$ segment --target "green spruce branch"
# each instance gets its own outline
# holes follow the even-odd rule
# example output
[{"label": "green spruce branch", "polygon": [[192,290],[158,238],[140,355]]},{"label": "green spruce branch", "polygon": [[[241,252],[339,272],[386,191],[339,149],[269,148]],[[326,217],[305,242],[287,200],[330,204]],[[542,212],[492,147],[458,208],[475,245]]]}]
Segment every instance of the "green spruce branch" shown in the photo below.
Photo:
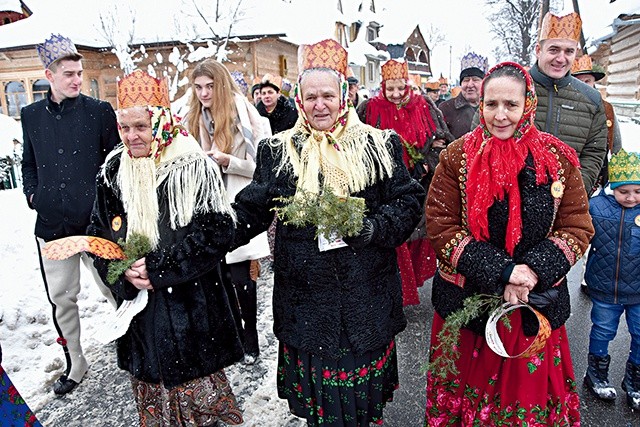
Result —
[{"label": "green spruce branch", "polygon": [[[438,345],[431,349],[431,353],[432,359],[423,367],[423,371],[429,371],[443,379],[450,375],[454,376],[458,374],[456,363],[460,356],[459,349],[461,329],[471,321],[481,316],[486,313],[490,313],[499,308],[504,302],[502,296],[482,294],[478,294],[465,299],[463,308],[448,315],[445,320],[443,327],[438,334]],[[512,329],[507,316],[503,316],[501,320],[508,329]],[[436,357],[432,356],[437,353]]]},{"label": "green spruce branch", "polygon": [[274,208],[278,218],[285,224],[299,227],[312,226],[316,227],[316,238],[321,234],[328,238],[334,233],[342,237],[356,236],[361,231],[366,210],[365,202],[363,198],[349,196],[342,198],[336,195],[329,187],[325,186],[319,195],[299,189],[295,196],[277,198],[276,201],[281,202],[281,206]]},{"label": "green spruce branch", "polygon": [[143,257],[151,251],[151,246],[149,238],[143,235],[136,233],[132,233],[128,238],[126,242],[122,239],[117,240],[118,245],[122,247],[126,257],[125,259],[113,261],[108,265],[107,282],[112,285],[116,283],[119,278],[134,262]]}]

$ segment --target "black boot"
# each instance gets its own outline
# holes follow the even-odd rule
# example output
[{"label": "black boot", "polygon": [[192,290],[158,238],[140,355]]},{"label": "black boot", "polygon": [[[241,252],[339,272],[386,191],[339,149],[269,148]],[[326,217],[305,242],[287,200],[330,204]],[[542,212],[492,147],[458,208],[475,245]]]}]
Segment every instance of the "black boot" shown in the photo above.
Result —
[{"label": "black boot", "polygon": [[259,346],[257,328],[257,289],[256,282],[252,280],[246,280],[240,283],[234,283],[240,304],[241,314],[244,325],[243,329],[244,335],[245,354],[252,363],[259,355]]},{"label": "black boot", "polygon": [[602,357],[589,353],[588,356],[588,367],[584,379],[585,384],[595,396],[603,400],[615,400],[617,396],[617,393],[615,389],[609,382],[608,377],[608,373],[610,361],[610,355]]},{"label": "black boot", "polygon": [[640,365],[637,365],[627,360],[625,376],[622,383],[622,388],[627,394],[627,403],[630,408],[636,410],[640,409]]}]

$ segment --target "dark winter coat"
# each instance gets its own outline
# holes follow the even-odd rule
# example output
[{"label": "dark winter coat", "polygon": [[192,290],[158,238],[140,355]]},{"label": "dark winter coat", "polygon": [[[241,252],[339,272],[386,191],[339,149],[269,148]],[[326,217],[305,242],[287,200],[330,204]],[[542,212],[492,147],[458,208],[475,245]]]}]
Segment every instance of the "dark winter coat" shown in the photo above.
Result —
[{"label": "dark winter coat", "polygon": [[35,228],[35,235],[47,241],[73,235],[83,235],[88,225],[95,195],[95,181],[98,170],[108,154],[119,141],[115,113],[110,104],[81,94],[75,98],[67,98],[59,105],[50,100],[50,91],[46,98],[24,107],[20,113],[24,135],[24,142],[22,166],[23,190],[30,207],[38,212]]},{"label": "dark winter coat", "polygon": [[[408,238],[421,216],[425,191],[410,177],[402,159],[402,149],[397,135],[393,133],[388,148],[393,151],[394,167],[392,177],[381,180],[353,196],[365,198],[367,215],[374,225],[372,242],[358,251],[347,247],[320,252],[313,227],[300,228],[277,221],[274,254],[274,288],[273,299],[274,333],[280,341],[296,348],[324,357],[336,359],[340,356],[339,342],[341,330],[345,331],[354,352],[360,354],[386,346],[406,325],[402,304],[402,292],[395,248]],[[292,196],[295,192],[297,178],[288,170],[276,176],[275,169],[280,163],[282,151],[271,146],[268,139],[260,143],[254,180],[237,195],[235,206],[238,216],[235,247],[245,243],[250,238],[267,229],[274,218],[272,208],[278,205],[276,198]],[[294,145],[301,150],[301,144],[295,134]]]},{"label": "dark winter coat", "polygon": [[611,304],[640,304],[640,236],[640,204],[633,208],[625,208],[616,201],[614,196],[602,193],[590,199],[590,211],[595,231],[587,261],[585,278],[592,298]]},{"label": "dark winter coat", "polygon": [[[169,224],[169,209],[166,202],[167,187],[164,183],[157,190],[160,209],[160,243],[158,249],[146,254],[146,265],[153,290],[148,293],[149,299],[146,308],[134,317],[126,334],[117,340],[118,365],[140,380],[151,383],[162,383],[168,388],[211,374],[243,358],[243,351],[220,277],[218,266],[233,239],[233,221],[227,214],[196,214],[188,226],[173,231]],[[116,242],[126,237],[127,217],[118,193],[106,183],[103,176],[98,177],[97,196],[87,233]],[[134,299],[138,290],[122,277],[110,288],[119,301]],[[111,182],[115,182],[120,161],[118,157],[108,163],[105,172]],[[105,283],[109,261],[97,257],[94,263]],[[111,226],[118,216],[122,221],[121,227]]]},{"label": "dark winter coat", "polygon": [[463,94],[459,94],[454,98],[450,99],[438,104],[438,107],[442,113],[445,121],[450,131],[456,139],[461,137],[472,129],[472,122],[478,107],[470,105],[462,95]]},{"label": "dark winter coat", "polygon": [[[564,193],[557,199],[551,194],[551,181],[538,185],[531,155],[526,159],[526,163],[518,178],[521,194],[522,236],[511,257],[504,248],[508,216],[508,200],[496,201],[488,210],[489,241],[474,240],[468,228],[466,187],[467,161],[463,147],[464,139],[459,139],[442,152],[439,165],[431,185],[427,202],[427,229],[439,261],[439,267],[433,283],[432,300],[435,310],[442,318],[462,308],[465,299],[476,294],[503,295],[506,282],[503,275],[511,264],[526,264],[535,272],[539,280],[532,293],[542,293],[554,287],[560,292],[547,307],[535,307],[549,319],[551,327],[555,329],[563,325],[570,315],[570,304],[566,276],[572,265],[584,254],[593,231],[587,207],[588,201],[578,170],[565,158],[557,153],[561,167],[561,180],[565,184]],[[525,334],[535,335],[538,327],[537,319],[529,312],[523,310]],[[468,328],[483,335],[487,317],[472,321]]]},{"label": "dark winter coat", "polygon": [[298,116],[296,108],[289,100],[289,99],[283,96],[279,96],[277,102],[275,109],[270,113],[267,112],[265,105],[260,101],[256,107],[256,108],[261,116],[268,118],[271,128],[272,134],[275,134],[293,128],[297,120]]},{"label": "dark winter coat", "polygon": [[600,171],[607,151],[607,134],[606,117],[600,93],[569,74],[562,78],[555,80],[544,74],[538,67],[537,63],[529,70],[534,82],[538,101],[535,124],[539,130],[552,134],[576,150],[579,157],[584,184],[588,191],[592,189]]}]

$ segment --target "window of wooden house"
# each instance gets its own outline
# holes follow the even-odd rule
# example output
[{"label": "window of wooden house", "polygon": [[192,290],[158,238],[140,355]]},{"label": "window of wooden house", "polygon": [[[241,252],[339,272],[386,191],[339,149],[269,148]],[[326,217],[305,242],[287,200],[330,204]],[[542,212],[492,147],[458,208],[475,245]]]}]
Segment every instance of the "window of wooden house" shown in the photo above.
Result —
[{"label": "window of wooden house", "polygon": [[285,55],[279,55],[279,68],[280,76],[285,77],[287,76],[288,70],[288,64],[287,59]]},{"label": "window of wooden house", "polygon": [[416,61],[416,57],[414,52],[412,48],[408,47],[410,48],[407,48],[405,54],[405,58],[408,60],[406,61],[411,61],[415,62]]},{"label": "window of wooden house", "polygon": [[91,79],[90,82],[90,96],[97,99],[100,99],[100,95],[99,84],[97,80],[95,79]]},{"label": "window of wooden house", "polygon": [[372,62],[368,62],[367,65],[367,70],[368,78],[369,82],[375,82],[375,72],[374,63]]},{"label": "window of wooden house", "polygon": [[425,52],[426,51],[420,51],[418,58],[419,62],[426,64],[428,63],[427,56]]},{"label": "window of wooden house", "polygon": [[373,41],[376,37],[376,33],[375,29],[371,27],[367,27],[367,32],[366,41]]},{"label": "window of wooden house", "polygon": [[24,86],[22,82],[12,81],[7,83],[5,87],[5,94],[8,110],[8,115],[14,117],[19,117],[21,108],[27,105],[27,95]]},{"label": "window of wooden house", "polygon": [[34,82],[32,86],[32,90],[33,98],[34,102],[45,98],[50,87],[50,83],[45,79],[39,79]]}]

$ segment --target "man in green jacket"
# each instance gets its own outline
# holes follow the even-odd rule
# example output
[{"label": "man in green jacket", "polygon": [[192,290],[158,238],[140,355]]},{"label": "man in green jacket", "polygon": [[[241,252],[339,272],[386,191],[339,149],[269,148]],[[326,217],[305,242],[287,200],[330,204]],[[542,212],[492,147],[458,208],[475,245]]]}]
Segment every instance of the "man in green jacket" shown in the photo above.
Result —
[{"label": "man in green jacket", "polygon": [[574,13],[560,17],[547,12],[544,18],[540,31],[538,43],[535,48],[537,61],[530,71],[538,98],[538,104],[535,122],[536,127],[557,137],[577,151],[581,165],[581,171],[586,190],[590,193],[598,176],[607,151],[607,129],[604,108],[599,92],[573,77],[570,72],[578,50],[581,25],[580,15]]}]

